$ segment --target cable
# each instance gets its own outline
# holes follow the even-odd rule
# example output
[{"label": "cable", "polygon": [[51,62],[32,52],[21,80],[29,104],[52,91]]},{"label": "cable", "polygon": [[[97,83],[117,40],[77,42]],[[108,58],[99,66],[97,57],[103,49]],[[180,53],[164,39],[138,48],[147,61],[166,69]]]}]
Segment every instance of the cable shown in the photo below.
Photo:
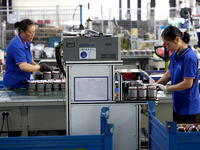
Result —
[{"label": "cable", "polygon": [[2,127],[1,125],[1,130],[0,135],[2,133],[4,124],[5,117],[5,113],[2,113],[3,118]]},{"label": "cable", "polygon": [[62,59],[61,53],[62,47],[62,42],[60,42],[55,48],[56,58],[57,64],[64,76],[66,77],[66,73],[63,66],[62,61],[63,57]]},{"label": "cable", "polygon": [[8,135],[9,138],[9,126],[8,121],[9,113],[8,112],[4,115],[6,115],[7,129]]},{"label": "cable", "polygon": [[76,11],[79,6],[79,4],[74,11],[72,19],[73,21],[75,16]]}]

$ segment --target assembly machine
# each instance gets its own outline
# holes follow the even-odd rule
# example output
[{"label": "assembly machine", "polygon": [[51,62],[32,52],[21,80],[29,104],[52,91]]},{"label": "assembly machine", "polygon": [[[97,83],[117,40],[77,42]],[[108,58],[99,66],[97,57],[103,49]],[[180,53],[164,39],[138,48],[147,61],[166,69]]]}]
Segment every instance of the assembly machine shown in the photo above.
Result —
[{"label": "assembly machine", "polygon": [[[125,82],[119,78],[123,78],[124,74],[130,73],[135,74],[133,81],[139,79],[139,75],[144,71],[138,70],[117,70],[115,66],[118,65],[122,65],[120,50],[120,43],[118,37],[104,36],[96,36],[94,37],[67,37],[63,38],[62,46],[60,47],[63,51],[62,57],[65,63],[66,83],[66,131],[68,135],[75,135],[96,134],[100,134],[100,123],[97,116],[100,116],[100,111],[102,107],[106,106],[110,108],[110,116],[109,120],[115,124],[114,139],[114,149],[117,150],[140,149],[140,143],[141,105],[145,105],[148,99],[147,95],[143,95],[143,99],[138,99],[132,100],[127,98],[128,87],[124,86]],[[136,85],[138,94],[140,94],[139,85]],[[122,97],[123,94],[126,93],[127,97]],[[147,87],[146,89],[141,91],[147,91]],[[129,79],[128,83],[131,83]]]}]

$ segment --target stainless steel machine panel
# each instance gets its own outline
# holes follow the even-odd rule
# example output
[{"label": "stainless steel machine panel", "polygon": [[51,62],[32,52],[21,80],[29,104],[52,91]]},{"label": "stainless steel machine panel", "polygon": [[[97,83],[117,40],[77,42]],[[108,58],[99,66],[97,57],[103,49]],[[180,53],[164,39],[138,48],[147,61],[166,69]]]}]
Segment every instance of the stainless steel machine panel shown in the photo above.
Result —
[{"label": "stainless steel machine panel", "polygon": [[137,150],[139,146],[139,135],[138,131],[139,121],[139,115],[138,111],[140,106],[136,104],[132,103],[115,103],[111,104],[71,104],[71,114],[70,125],[71,135],[81,135],[100,134],[100,116],[101,108],[104,107],[110,107],[109,122],[114,124],[114,131],[113,140],[114,150],[131,150],[129,149]]},{"label": "stainless steel machine panel", "polygon": [[87,64],[89,65],[72,65],[70,68],[70,84],[69,82],[70,89],[69,87],[71,97],[70,98],[71,101],[77,101],[75,102],[86,101],[111,101],[113,96],[113,87],[112,89],[113,81],[113,74],[112,67],[108,65],[91,65]]}]

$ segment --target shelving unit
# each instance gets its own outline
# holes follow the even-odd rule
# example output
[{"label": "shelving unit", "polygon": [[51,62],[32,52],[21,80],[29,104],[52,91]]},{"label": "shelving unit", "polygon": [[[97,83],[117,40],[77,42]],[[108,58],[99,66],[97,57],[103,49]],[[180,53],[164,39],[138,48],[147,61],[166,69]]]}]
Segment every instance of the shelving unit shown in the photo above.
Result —
[{"label": "shelving unit", "polygon": [[135,48],[139,50],[146,49],[152,49],[153,48],[154,50],[154,46],[158,43],[158,40],[148,40],[136,39],[132,39],[132,41],[135,45]]},{"label": "shelving unit", "polygon": [[59,28],[51,27],[36,27],[36,31],[35,36],[33,42],[35,44],[45,44],[45,46],[48,46],[48,42],[49,38],[56,38],[61,37],[61,34],[63,30],[63,27],[61,26],[57,27]]}]

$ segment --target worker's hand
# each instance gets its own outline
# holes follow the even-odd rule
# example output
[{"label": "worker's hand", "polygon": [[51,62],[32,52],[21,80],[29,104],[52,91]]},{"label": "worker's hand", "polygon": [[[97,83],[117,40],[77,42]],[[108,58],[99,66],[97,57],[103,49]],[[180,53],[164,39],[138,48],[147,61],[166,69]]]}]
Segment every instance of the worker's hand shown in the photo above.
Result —
[{"label": "worker's hand", "polygon": [[53,67],[48,65],[44,63],[40,65],[40,70],[38,70],[42,72],[47,71],[52,71]]},{"label": "worker's hand", "polygon": [[160,84],[156,84],[157,89],[165,92],[166,94],[167,92],[166,85]]},{"label": "worker's hand", "polygon": [[156,86],[157,83],[151,83],[148,85],[152,86]]}]

